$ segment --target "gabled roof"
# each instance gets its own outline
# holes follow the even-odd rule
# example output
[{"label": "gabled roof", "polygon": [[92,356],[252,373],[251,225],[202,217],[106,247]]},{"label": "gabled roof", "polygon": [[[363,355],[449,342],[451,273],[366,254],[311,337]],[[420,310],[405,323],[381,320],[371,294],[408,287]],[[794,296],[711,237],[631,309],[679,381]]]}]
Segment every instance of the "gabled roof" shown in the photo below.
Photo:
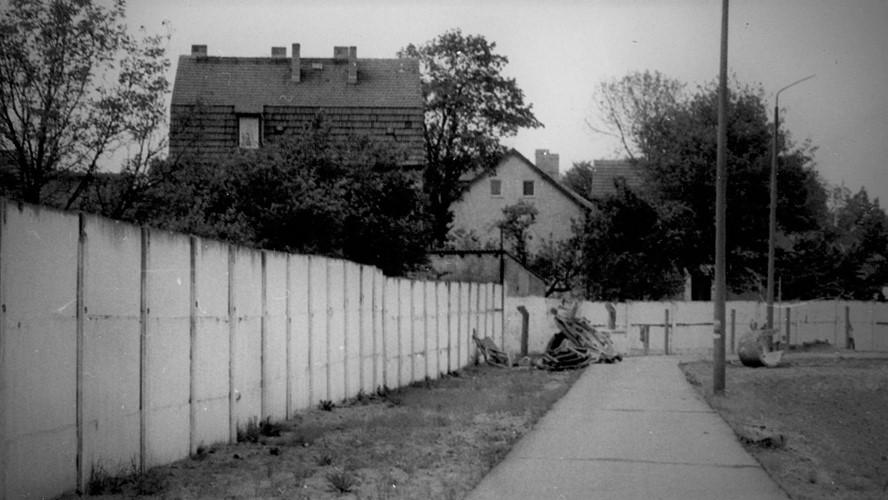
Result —
[{"label": "gabled roof", "polygon": [[608,195],[615,193],[616,189],[614,183],[616,179],[621,178],[625,180],[627,187],[634,188],[640,187],[643,183],[643,179],[640,164],[627,159],[621,160],[594,160],[593,165],[592,183],[590,196],[594,198],[603,198]]},{"label": "gabled roof", "polygon": [[[592,210],[595,208],[593,204],[538,167],[515,149],[511,149],[500,159],[494,172],[511,156],[515,157],[527,165],[530,169],[536,173],[546,182],[562,193],[569,199],[585,210]],[[470,186],[484,179],[492,176],[492,173],[482,173],[469,181],[468,185]]]},{"label": "gabled roof", "polygon": [[357,59],[358,80],[356,84],[347,83],[347,63],[329,58],[300,58],[301,82],[291,82],[291,58],[194,56],[183,55],[179,57],[172,97],[172,105],[191,105],[199,101],[207,105],[234,105],[236,112],[261,112],[264,106],[400,108],[422,108],[424,104],[421,90],[418,61],[414,59]]}]

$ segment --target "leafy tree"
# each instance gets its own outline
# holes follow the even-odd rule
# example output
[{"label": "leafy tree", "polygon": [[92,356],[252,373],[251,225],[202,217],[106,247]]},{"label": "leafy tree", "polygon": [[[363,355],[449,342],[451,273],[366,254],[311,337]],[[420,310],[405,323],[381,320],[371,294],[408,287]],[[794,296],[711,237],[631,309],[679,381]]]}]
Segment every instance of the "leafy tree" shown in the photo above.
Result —
[{"label": "leafy tree", "polygon": [[520,201],[512,205],[507,206],[502,209],[503,217],[496,225],[502,232],[503,238],[508,246],[513,251],[520,262],[527,265],[529,254],[528,246],[532,236],[529,232],[529,228],[536,222],[536,218],[539,212],[533,204],[524,201]]},{"label": "leafy tree", "polygon": [[491,170],[504,152],[504,148],[500,143],[501,138],[514,135],[520,128],[534,128],[542,126],[532,112],[532,105],[524,103],[524,95],[513,78],[506,78],[502,73],[509,59],[495,52],[496,44],[488,41],[481,35],[465,35],[458,28],[444,33],[420,46],[411,44],[399,51],[399,57],[418,58],[422,74],[422,89],[425,100],[424,134],[427,164],[424,175],[424,187],[429,199],[429,212],[432,222],[432,232],[438,244],[444,242],[452,220],[451,204],[461,198],[464,187],[462,181],[464,176]]},{"label": "leafy tree", "polygon": [[583,272],[586,285],[586,297],[595,300],[655,300],[674,295],[683,288],[683,274],[674,257],[676,248],[681,244],[681,234],[674,229],[687,222],[687,214],[679,205],[667,204],[659,208],[637,195],[622,182],[617,182],[616,193],[596,201],[597,210],[588,218],[582,236]]},{"label": "leafy tree", "polygon": [[685,85],[656,71],[630,72],[619,80],[614,79],[600,84],[596,92],[597,105],[600,116],[596,123],[587,119],[587,125],[592,131],[617,138],[625,154],[632,160],[649,154],[652,145],[648,142],[651,138],[641,130],[666,117],[670,111],[681,102]]},{"label": "leafy tree", "polygon": [[855,195],[846,197],[845,202],[836,210],[834,219],[835,223],[836,244],[839,254],[835,266],[837,277],[843,281],[842,297],[867,300],[880,293],[882,287],[888,285],[888,215],[880,208],[878,199],[870,200],[865,188],[861,188]]},{"label": "leafy tree", "polygon": [[562,182],[568,187],[578,194],[591,201],[592,197],[593,180],[594,174],[593,164],[588,161],[582,161],[573,163],[573,167],[563,175]]},{"label": "leafy tree", "polygon": [[574,225],[574,231],[575,235],[571,238],[563,240],[548,239],[542,242],[539,249],[533,257],[530,265],[531,269],[544,279],[547,287],[545,296],[550,296],[555,293],[571,293],[581,297],[584,293],[583,266],[584,257],[581,233],[583,229],[582,225]]},{"label": "leafy tree", "polygon": [[[702,88],[687,100],[668,109],[664,115],[641,124],[639,144],[643,145],[645,173],[651,201],[655,203],[676,203],[694,217],[683,230],[682,243],[677,255],[678,263],[694,275],[713,261],[714,221],[714,197],[717,115],[717,89],[714,85]],[[768,226],[770,152],[772,130],[761,89],[738,85],[730,94],[728,133],[728,167],[729,189],[727,213],[728,219],[728,282],[734,291],[755,289],[766,266]],[[818,229],[826,212],[826,194],[813,163],[813,150],[807,143],[795,148],[784,133],[777,140],[782,153],[779,178],[778,225],[784,235]]]},{"label": "leafy tree", "polygon": [[324,124],[318,122],[306,133],[257,150],[247,150],[220,164],[157,162],[148,173],[148,190],[127,213],[128,218],[138,222],[269,249],[334,256],[377,266],[390,275],[401,274],[424,262],[428,240],[424,198],[420,185],[419,173],[400,170],[392,154],[365,138],[355,137],[348,141],[335,141]]},{"label": "leafy tree", "polygon": [[66,172],[86,174],[80,187],[74,190],[66,205],[71,205],[97,170],[100,159],[118,146],[122,140],[143,138],[146,128],[154,130],[164,114],[163,99],[168,90],[165,74],[169,66],[162,43],[165,37],[148,36],[138,41],[126,32],[124,0],[115,0],[108,6],[96,5],[90,0],[11,0],[0,21],[0,147],[10,150],[18,173],[12,193],[29,202],[38,203],[45,199],[47,186]]}]

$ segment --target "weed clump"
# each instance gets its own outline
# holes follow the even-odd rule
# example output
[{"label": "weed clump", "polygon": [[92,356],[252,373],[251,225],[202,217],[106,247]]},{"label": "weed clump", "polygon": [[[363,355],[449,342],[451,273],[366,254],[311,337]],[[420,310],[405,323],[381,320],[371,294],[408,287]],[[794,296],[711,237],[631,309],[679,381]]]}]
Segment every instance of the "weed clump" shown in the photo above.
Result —
[{"label": "weed clump", "polygon": [[344,470],[334,470],[326,475],[326,479],[330,484],[334,491],[341,493],[350,493],[358,484],[358,478],[353,474]]}]

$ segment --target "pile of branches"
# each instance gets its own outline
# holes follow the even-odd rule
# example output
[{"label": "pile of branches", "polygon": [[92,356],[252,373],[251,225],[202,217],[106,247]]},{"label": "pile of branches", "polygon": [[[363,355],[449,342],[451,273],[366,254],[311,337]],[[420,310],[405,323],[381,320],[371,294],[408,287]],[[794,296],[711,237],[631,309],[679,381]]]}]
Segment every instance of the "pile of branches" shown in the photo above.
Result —
[{"label": "pile of branches", "polygon": [[550,370],[563,370],[581,368],[593,363],[611,363],[622,360],[622,356],[617,353],[609,333],[594,328],[585,318],[577,318],[575,314],[576,306],[563,315],[557,310],[553,310],[555,321],[560,331],[551,338],[540,361],[540,367]]}]

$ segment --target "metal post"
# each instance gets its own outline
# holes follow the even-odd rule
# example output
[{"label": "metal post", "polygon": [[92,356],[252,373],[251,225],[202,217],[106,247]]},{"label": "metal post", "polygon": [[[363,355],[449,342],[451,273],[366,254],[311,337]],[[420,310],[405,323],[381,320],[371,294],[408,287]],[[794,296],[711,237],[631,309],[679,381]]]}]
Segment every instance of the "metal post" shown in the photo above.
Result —
[{"label": "metal post", "polygon": [[[774,329],[773,314],[774,290],[775,259],[776,219],[777,191],[778,147],[779,117],[779,96],[783,91],[816,76],[812,74],[783,87],[776,92],[775,97],[774,118],[772,140],[770,183],[769,228],[767,272],[767,329]],[[772,336],[767,336],[770,350]]]},{"label": "metal post", "polygon": [[726,263],[725,259],[726,245],[726,199],[727,171],[726,167],[727,153],[727,112],[728,100],[727,77],[728,33],[729,0],[723,0],[722,9],[721,44],[720,56],[717,155],[716,197],[715,278],[713,359],[714,372],[713,377],[713,393],[723,393],[725,388],[725,335]]}]

